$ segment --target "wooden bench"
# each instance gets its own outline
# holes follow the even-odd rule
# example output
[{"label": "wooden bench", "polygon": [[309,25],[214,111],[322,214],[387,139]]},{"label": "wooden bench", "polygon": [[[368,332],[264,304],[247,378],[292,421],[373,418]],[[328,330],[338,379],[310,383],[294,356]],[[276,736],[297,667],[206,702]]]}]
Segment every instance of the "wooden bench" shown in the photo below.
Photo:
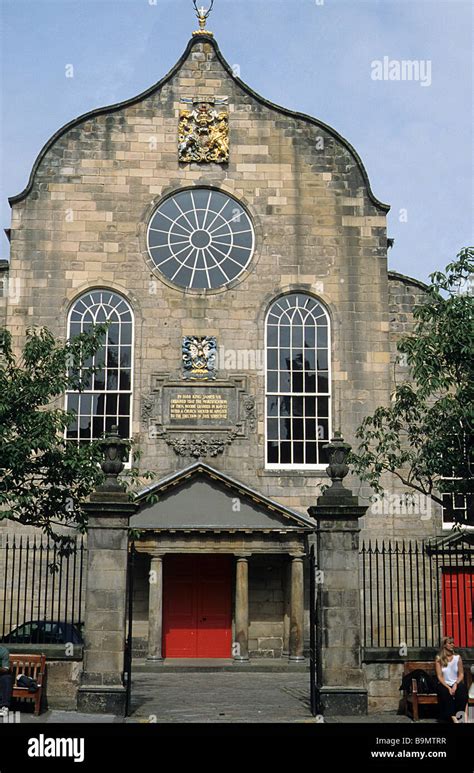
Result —
[{"label": "wooden bench", "polygon": [[[33,655],[24,653],[18,654],[9,654],[9,664],[13,680],[13,687],[12,698],[35,701],[34,715],[40,715],[41,703],[44,681],[46,662],[46,654]],[[17,676],[22,675],[35,679],[38,684],[38,689],[35,693],[30,693],[27,687],[21,687],[17,686],[16,681]]]},{"label": "wooden bench", "polygon": [[[438,697],[437,693],[418,693],[418,688],[416,679],[412,679],[412,693],[404,692],[406,711],[406,715],[410,717],[410,710],[414,721],[419,721],[419,705],[438,705]],[[434,662],[407,661],[404,665],[404,675],[408,674],[414,670],[421,669],[431,676],[437,679]],[[464,665],[464,681],[469,692],[472,682],[472,674],[469,666]],[[469,698],[468,701],[469,706],[474,706],[474,698]]]}]

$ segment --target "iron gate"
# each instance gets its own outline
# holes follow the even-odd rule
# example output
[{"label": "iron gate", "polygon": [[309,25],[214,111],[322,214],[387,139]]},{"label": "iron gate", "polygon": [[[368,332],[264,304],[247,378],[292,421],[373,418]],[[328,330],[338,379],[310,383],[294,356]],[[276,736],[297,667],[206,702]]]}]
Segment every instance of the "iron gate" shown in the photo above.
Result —
[{"label": "iron gate", "polygon": [[127,566],[127,596],[126,607],[127,613],[126,636],[124,656],[124,682],[126,690],[125,709],[125,717],[130,716],[131,704],[132,672],[133,613],[133,591],[134,565],[136,553],[135,544],[132,539],[129,543]]},{"label": "iron gate", "polygon": [[[317,589],[317,585],[318,557],[319,551],[313,543],[310,547],[310,661],[310,703],[312,716],[322,715],[324,707],[321,701],[321,697],[320,693],[322,682],[321,659],[321,599]],[[318,543],[319,548],[319,535],[317,535]]]}]

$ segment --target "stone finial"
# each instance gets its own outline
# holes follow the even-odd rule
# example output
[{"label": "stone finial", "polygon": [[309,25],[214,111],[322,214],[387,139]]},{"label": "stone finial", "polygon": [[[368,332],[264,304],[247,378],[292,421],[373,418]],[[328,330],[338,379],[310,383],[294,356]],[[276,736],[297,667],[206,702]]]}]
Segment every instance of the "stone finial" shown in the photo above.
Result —
[{"label": "stone finial", "polygon": [[[329,464],[326,471],[331,481],[331,485],[326,488],[323,493],[318,499],[318,506],[324,506],[353,507],[358,505],[358,498],[354,497],[349,489],[345,488],[342,482],[349,472],[349,467],[347,463],[347,458],[351,449],[350,444],[346,443],[343,438],[341,432],[335,432],[331,441],[322,447],[328,451],[329,459]],[[310,516],[319,508],[309,508]]]},{"label": "stone finial", "polygon": [[350,469],[346,461],[352,446],[343,440],[341,432],[335,432],[331,441],[322,448],[328,449],[329,463],[326,471],[331,481],[331,485],[326,487],[317,500],[317,505],[307,508],[310,516],[317,519],[326,518],[359,518],[366,513],[367,507],[359,504],[358,497],[353,495],[351,491],[343,485],[342,481],[347,475]]},{"label": "stone finial", "polygon": [[101,464],[101,467],[106,476],[106,480],[100,488],[102,490],[113,490],[122,489],[122,485],[118,481],[118,475],[124,470],[124,461],[128,452],[128,445],[126,441],[119,437],[117,425],[113,425],[110,432],[106,434],[104,438],[99,441],[99,445],[104,455],[104,459]]},{"label": "stone finial", "polygon": [[342,487],[342,479],[348,475],[349,467],[347,464],[347,458],[351,449],[350,444],[346,443],[343,438],[341,432],[336,431],[330,443],[323,446],[323,449],[328,449],[329,460],[329,464],[326,471],[333,483]]}]

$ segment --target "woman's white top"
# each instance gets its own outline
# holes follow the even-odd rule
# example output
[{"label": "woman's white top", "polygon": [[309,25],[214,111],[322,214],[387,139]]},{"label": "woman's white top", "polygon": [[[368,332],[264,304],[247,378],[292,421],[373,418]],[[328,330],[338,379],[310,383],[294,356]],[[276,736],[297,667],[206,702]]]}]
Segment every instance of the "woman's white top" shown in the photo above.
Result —
[{"label": "woman's white top", "polygon": [[454,655],[452,659],[446,666],[442,667],[442,671],[444,680],[447,685],[452,686],[457,681],[458,675],[458,667],[459,655]]}]

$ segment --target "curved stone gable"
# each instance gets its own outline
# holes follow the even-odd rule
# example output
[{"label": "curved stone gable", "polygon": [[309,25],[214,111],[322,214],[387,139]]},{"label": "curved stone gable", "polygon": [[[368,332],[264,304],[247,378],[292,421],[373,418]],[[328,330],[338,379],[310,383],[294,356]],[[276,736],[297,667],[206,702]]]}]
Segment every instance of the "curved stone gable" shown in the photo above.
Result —
[{"label": "curved stone gable", "polygon": [[[183,54],[173,68],[160,80],[142,93],[121,102],[89,111],[64,125],[46,142],[34,162],[27,185],[20,193],[9,198],[11,207],[20,202],[34,190],[37,177],[40,184],[44,179],[66,184],[74,174],[66,164],[65,157],[61,150],[65,143],[66,156],[68,155],[70,142],[88,145],[88,141],[102,139],[105,153],[109,150],[117,138],[111,136],[113,132],[121,133],[127,122],[127,116],[134,117],[152,118],[155,111],[166,112],[173,104],[174,92],[196,76],[196,70],[202,70],[199,74],[203,81],[212,72],[216,74],[220,68],[224,83],[227,78],[237,104],[239,103],[239,91],[244,99],[244,104],[249,104],[245,97],[250,97],[254,104],[251,111],[261,112],[259,108],[266,108],[292,120],[278,125],[286,134],[295,134],[302,151],[310,151],[312,145],[317,144],[319,152],[321,142],[333,144],[343,154],[347,171],[360,177],[369,199],[380,212],[387,212],[390,207],[377,199],[373,194],[365,167],[352,145],[334,129],[316,118],[276,105],[255,92],[237,76],[222,55],[214,38],[191,38]],[[156,142],[157,146],[165,141],[159,133]],[[138,108],[141,105],[141,110],[128,112],[130,108]],[[202,96],[209,93],[204,86]]]}]

